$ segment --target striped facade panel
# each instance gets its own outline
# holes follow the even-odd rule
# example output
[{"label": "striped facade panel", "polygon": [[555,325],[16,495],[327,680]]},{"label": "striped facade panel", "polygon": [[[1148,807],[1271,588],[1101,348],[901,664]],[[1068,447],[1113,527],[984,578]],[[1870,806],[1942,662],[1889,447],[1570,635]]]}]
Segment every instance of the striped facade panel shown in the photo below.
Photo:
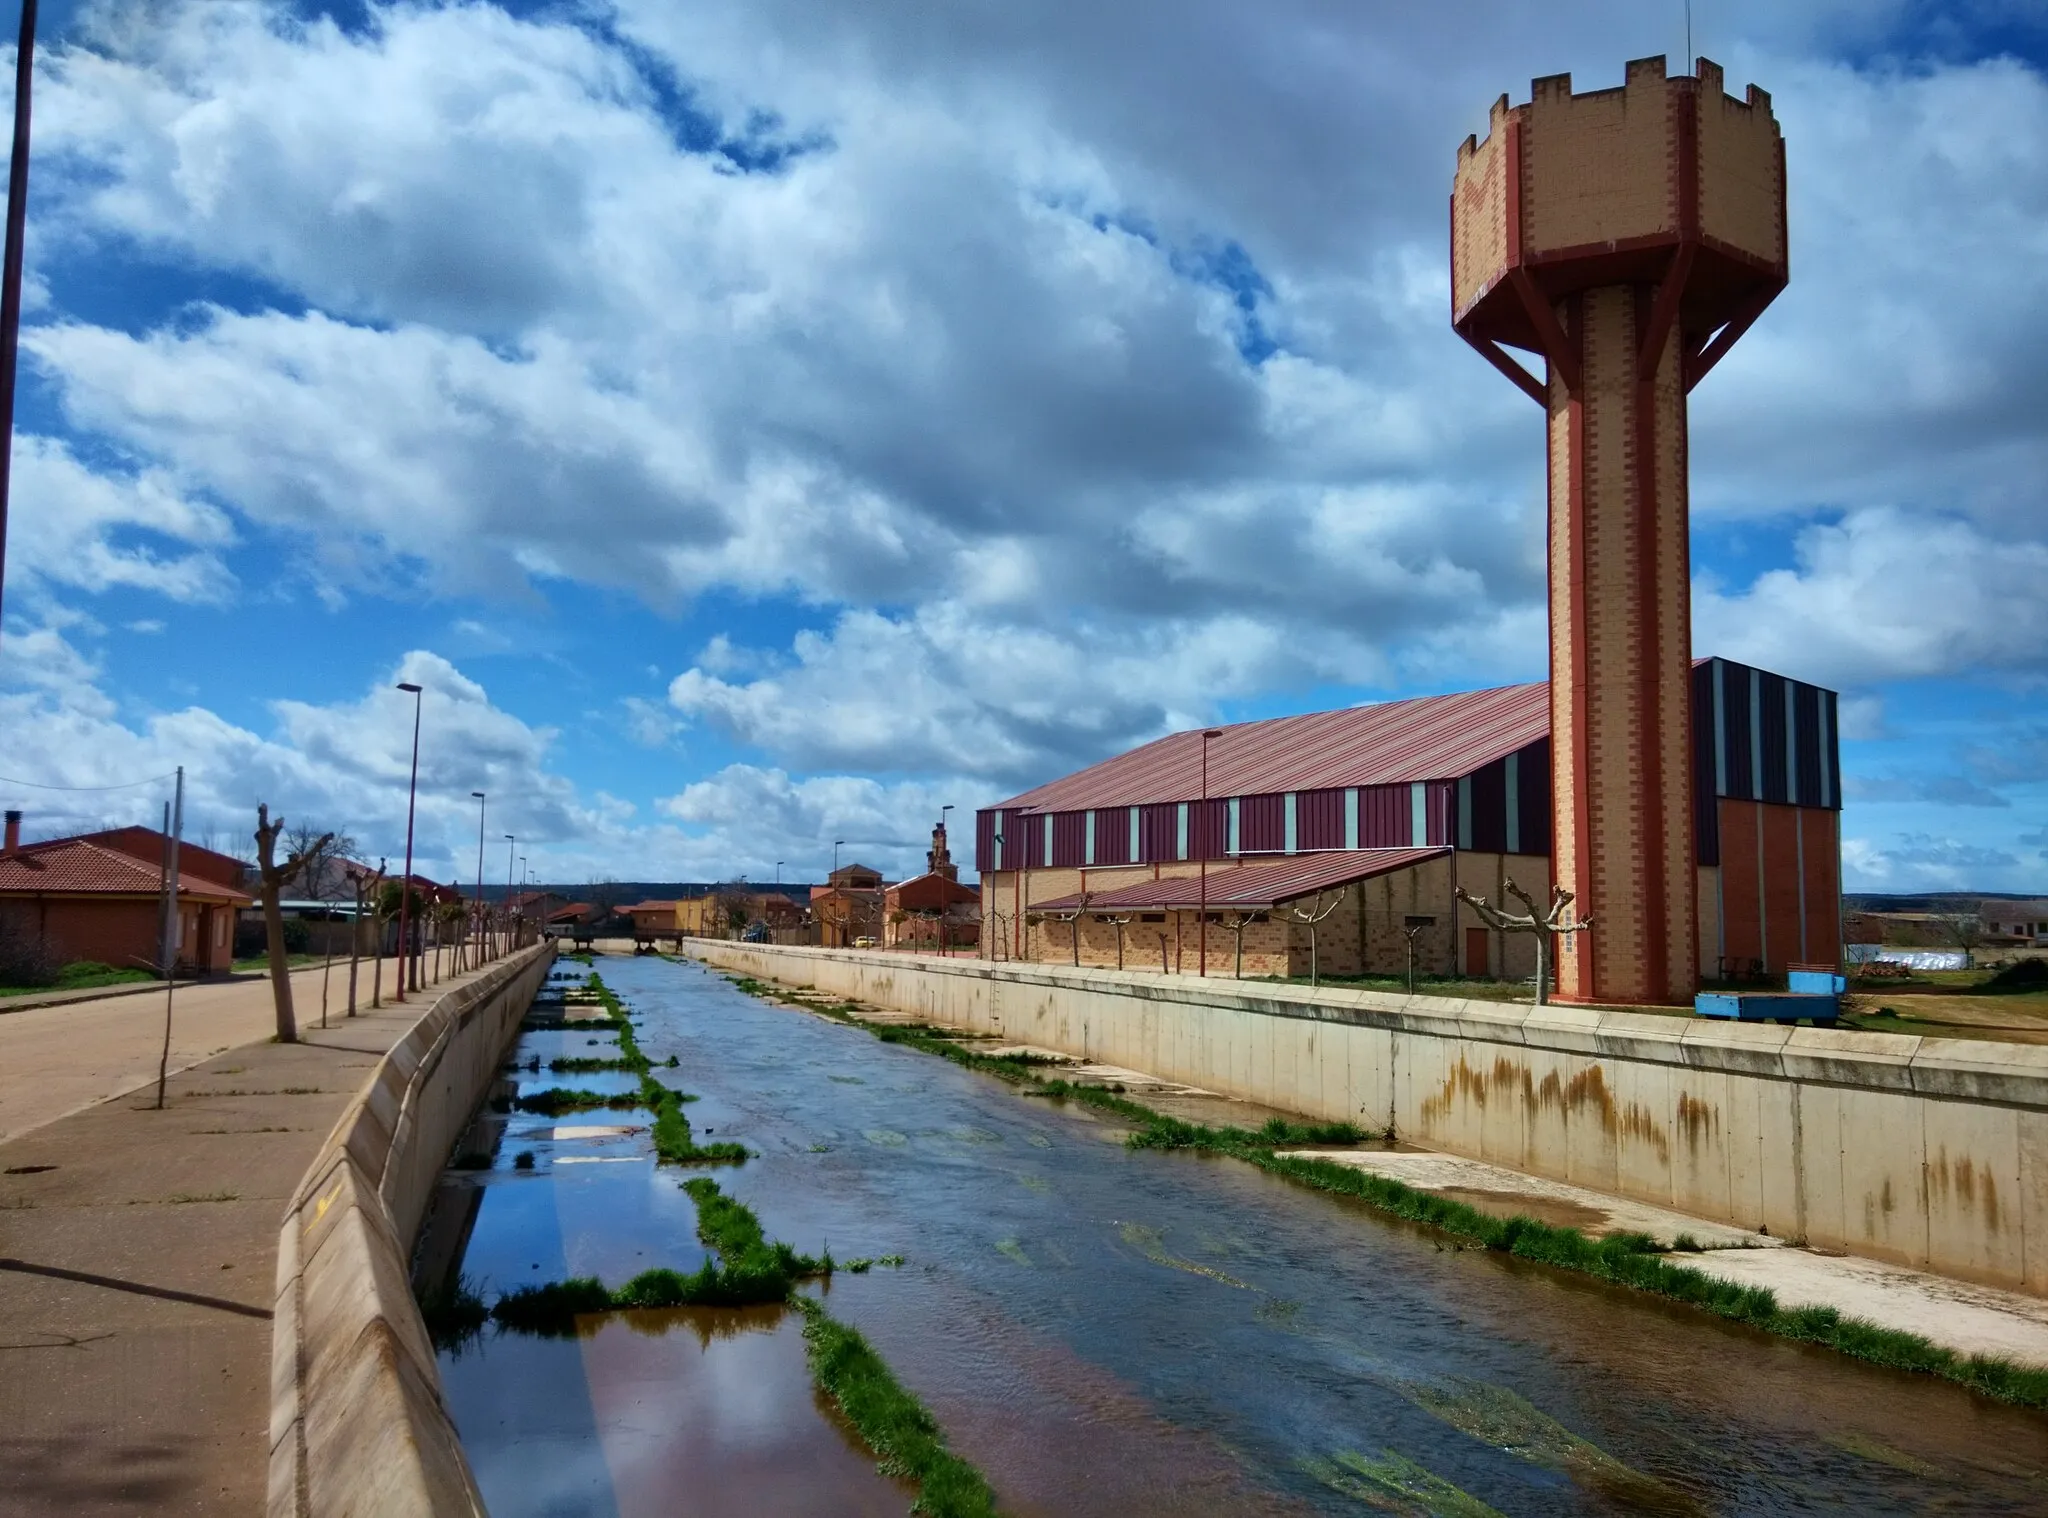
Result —
[{"label": "striped facade panel", "polygon": [[1244,854],[1279,853],[1285,848],[1285,797],[1280,794],[1239,797],[1237,849]]},{"label": "striped facade panel", "polygon": [[1005,853],[1010,853],[1009,845],[1013,840],[1017,845],[1015,853],[1011,856],[1013,868],[1044,868],[1046,863],[1047,829],[1048,818],[1043,814],[1023,814],[1011,813],[1005,828]]},{"label": "striped facade panel", "polygon": [[1302,791],[1297,793],[1297,848],[1302,851],[1341,849],[1346,846],[1346,824],[1345,791],[1341,788]]},{"label": "striped facade panel", "polygon": [[975,850],[975,867],[978,875],[988,873],[998,868],[994,839],[998,830],[1000,813],[995,810],[984,809],[976,813]]},{"label": "striped facade panel", "polygon": [[1131,833],[1128,808],[1099,809],[1093,814],[1095,818],[1093,863],[1097,865],[1131,864]]},{"label": "striped facade panel", "polygon": [[[1438,845],[1451,845],[1455,838],[1455,815],[1456,785],[1449,782],[1415,782],[1411,788],[1411,795],[1419,791],[1421,804],[1418,810],[1411,804],[1411,829],[1421,834],[1411,839],[1411,846]],[[1421,827],[1416,829],[1414,823],[1419,811]]]},{"label": "striped facade panel", "polygon": [[1819,688],[1795,683],[1792,687],[1794,699],[1794,749],[1797,787],[1794,799],[1799,806],[1822,807],[1824,751],[1821,739],[1822,723],[1821,709],[1827,697]]},{"label": "striped facade panel", "polygon": [[1467,778],[1462,789],[1458,835],[1459,846],[1486,852],[1508,852],[1507,821],[1506,760],[1502,759],[1482,767]]},{"label": "striped facade panel", "polygon": [[1411,846],[1411,794],[1409,785],[1396,784],[1359,787],[1359,829],[1358,848],[1400,848]]},{"label": "striped facade panel", "polygon": [[1697,862],[1702,865],[1716,865],[1720,862],[1719,845],[1716,756],[1719,737],[1717,730],[1715,694],[1717,663],[1710,660],[1693,668],[1692,679],[1694,824]]},{"label": "striped facade panel", "polygon": [[1076,811],[1053,814],[1049,820],[1053,829],[1051,864],[1059,868],[1077,868],[1086,864],[1087,812]]},{"label": "striped facade panel", "polygon": [[1528,745],[1517,753],[1514,823],[1520,838],[1510,838],[1518,846],[1510,851],[1526,855],[1547,855],[1551,852],[1552,795],[1551,746],[1549,738]]},{"label": "striped facade panel", "polygon": [[1188,804],[1187,858],[1218,860],[1226,858],[1229,802],[1221,798],[1213,798],[1205,804],[1199,801]]},{"label": "striped facade panel", "polygon": [[1752,737],[1752,748],[1761,762],[1761,799],[1767,803],[1786,804],[1791,800],[1788,790],[1788,741],[1786,700],[1787,682],[1780,676],[1758,672],[1754,705],[1760,720],[1758,730]]},{"label": "striped facade panel", "polygon": [[1720,795],[1731,798],[1755,799],[1752,767],[1752,669],[1719,660],[1721,694],[1721,742],[1723,763],[1720,769],[1721,783]]},{"label": "striped facade panel", "polygon": [[1170,862],[1178,858],[1179,836],[1179,807],[1172,802],[1142,806],[1140,815],[1140,863]]}]

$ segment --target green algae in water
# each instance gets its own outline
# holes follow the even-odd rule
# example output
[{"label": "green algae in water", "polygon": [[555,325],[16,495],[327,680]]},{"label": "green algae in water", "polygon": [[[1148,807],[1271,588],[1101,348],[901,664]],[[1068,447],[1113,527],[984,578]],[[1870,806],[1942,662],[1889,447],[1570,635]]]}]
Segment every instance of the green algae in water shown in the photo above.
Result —
[{"label": "green algae in water", "polygon": [[882,1146],[902,1146],[908,1143],[907,1135],[897,1131],[886,1129],[865,1130],[864,1136],[872,1143]]},{"label": "green algae in water", "polygon": [[1291,1330],[1296,1328],[1302,1305],[1300,1302],[1282,1298],[1274,1298],[1259,1304],[1254,1313],[1255,1320]]},{"label": "green algae in water", "polygon": [[1052,1189],[1050,1183],[1043,1178],[1035,1175],[1025,1174],[1018,1174],[1016,1178],[1020,1185],[1037,1194],[1046,1195],[1051,1193]]},{"label": "green algae in water", "polygon": [[1164,1249],[1162,1230],[1137,1223],[1119,1224],[1119,1234],[1123,1241],[1153,1263],[1206,1278],[1236,1289],[1254,1291],[1258,1288],[1205,1265],[1173,1255]]},{"label": "green algae in water", "polygon": [[1508,1388],[1459,1376],[1432,1383],[1409,1382],[1398,1387],[1410,1400],[1454,1428],[1505,1453],[1562,1474],[1637,1511],[1687,1516],[1702,1511],[1690,1497],[1653,1477],[1637,1471],[1575,1433]]},{"label": "green algae in water", "polygon": [[1002,1255],[1020,1265],[1031,1269],[1033,1262],[1016,1239],[1004,1239],[996,1242],[994,1248]]},{"label": "green algae in water", "polygon": [[1379,1510],[1428,1518],[1505,1518],[1498,1511],[1413,1460],[1387,1448],[1377,1460],[1352,1451],[1340,1451],[1329,1461],[1305,1461],[1306,1469],[1326,1486]]},{"label": "green algae in water", "polygon": [[866,1084],[863,1077],[839,1075],[835,1074],[828,1077],[831,1081],[844,1084]]}]

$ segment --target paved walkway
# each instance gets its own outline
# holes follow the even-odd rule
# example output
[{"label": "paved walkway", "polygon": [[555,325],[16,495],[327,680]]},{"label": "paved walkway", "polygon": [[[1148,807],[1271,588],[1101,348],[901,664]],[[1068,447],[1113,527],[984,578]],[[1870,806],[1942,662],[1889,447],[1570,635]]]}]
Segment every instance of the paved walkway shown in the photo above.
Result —
[{"label": "paved walkway", "polygon": [[268,1445],[271,1309],[281,1212],[341,1112],[384,1053],[455,979],[405,1004],[318,1029],[318,969],[294,977],[304,1043],[275,1045],[267,983],[181,989],[173,1058],[190,1066],[171,1078],[165,1111],[152,1109],[163,1005],[146,998],[117,998],[0,1018],[0,1106],[9,1135],[0,1146],[0,1473],[0,1513],[260,1513],[265,1499]]},{"label": "paved walkway", "polygon": [[[164,993],[160,984],[147,995],[113,995],[12,1011],[0,1017],[0,1142],[11,1140],[42,1125],[155,1080],[163,1041]],[[173,999],[171,1069],[177,1070],[232,1048],[270,1038],[276,1029],[269,981],[265,979],[178,985]],[[301,1028],[319,1025],[323,969],[315,967],[293,973],[294,1003]],[[343,1018],[347,1002],[347,964],[343,962],[328,989],[330,1021]],[[359,1001],[368,1005],[368,965],[359,977]]]}]

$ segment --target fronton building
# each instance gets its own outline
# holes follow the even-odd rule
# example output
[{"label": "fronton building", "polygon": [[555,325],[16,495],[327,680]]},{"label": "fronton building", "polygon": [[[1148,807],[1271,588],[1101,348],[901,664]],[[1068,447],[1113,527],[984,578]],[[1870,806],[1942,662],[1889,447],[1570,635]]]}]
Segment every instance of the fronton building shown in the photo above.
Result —
[{"label": "fronton building", "polygon": [[[1552,885],[1551,699],[1547,682],[1294,716],[1174,734],[1014,797],[976,816],[984,956],[1215,975],[1309,974],[1380,974],[1420,973],[1523,979],[1535,974],[1533,939],[1490,929],[1453,895],[1456,886],[1501,905],[1508,879],[1542,901]],[[1690,851],[1697,862],[1697,954],[1708,979],[1774,973],[1793,963],[1835,963],[1839,953],[1839,765],[1836,693],[1725,659],[1699,659],[1690,671]]]}]

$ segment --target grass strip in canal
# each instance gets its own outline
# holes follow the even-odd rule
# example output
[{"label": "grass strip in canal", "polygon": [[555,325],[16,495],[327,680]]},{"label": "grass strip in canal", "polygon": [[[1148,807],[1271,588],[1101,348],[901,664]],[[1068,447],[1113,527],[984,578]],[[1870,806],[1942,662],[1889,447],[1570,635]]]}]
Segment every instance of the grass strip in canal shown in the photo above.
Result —
[{"label": "grass strip in canal", "polygon": [[808,1359],[817,1384],[834,1398],[850,1423],[881,1460],[883,1473],[908,1477],[919,1482],[920,1495],[912,1511],[940,1518],[977,1518],[995,1513],[994,1495],[979,1470],[947,1449],[943,1434],[930,1412],[897,1380],[859,1331],[832,1317],[815,1301],[801,1296],[794,1303],[807,1319],[804,1331]]},{"label": "grass strip in canal", "polygon": [[1657,1295],[1782,1337],[1826,1347],[1874,1365],[1946,1378],[2002,1402],[2048,1411],[2048,1371],[2022,1366],[2002,1357],[1958,1353],[1911,1332],[1889,1329],[1824,1306],[1784,1308],[1769,1289],[1728,1283],[1696,1268],[1669,1262],[1654,1239],[1639,1233],[1618,1233],[1595,1241],[1576,1229],[1551,1225],[1524,1215],[1499,1218],[1462,1203],[1365,1170],[1318,1157],[1278,1153],[1279,1149],[1309,1144],[1351,1144],[1369,1136],[1353,1124],[1297,1124],[1275,1118],[1259,1129],[1212,1126],[1178,1120],[1111,1090],[1038,1075],[1033,1067],[1057,1062],[1041,1056],[990,1055],[962,1046],[954,1033],[926,1025],[876,1023],[860,1017],[853,1002],[833,1003],[746,977],[728,977],[743,992],[784,1001],[866,1029],[879,1040],[938,1055],[964,1067],[1030,1088],[1031,1094],[1076,1101],[1133,1123],[1127,1144],[1134,1149],[1191,1150],[1238,1159],[1311,1189],[1352,1198],[1381,1211],[1493,1251]]},{"label": "grass strip in canal", "polygon": [[[699,1145],[682,1107],[696,1098],[667,1086],[652,1076],[653,1063],[640,1048],[625,1006],[594,969],[584,984],[606,1010],[608,1027],[617,1035],[619,1056],[605,1067],[637,1073],[640,1081],[639,1095],[624,1099],[624,1106],[644,1106],[656,1115],[650,1135],[659,1160],[668,1163],[740,1163],[748,1158],[748,1151],[739,1143],[722,1141]],[[564,1062],[557,1061],[550,1069],[559,1069]]]}]

